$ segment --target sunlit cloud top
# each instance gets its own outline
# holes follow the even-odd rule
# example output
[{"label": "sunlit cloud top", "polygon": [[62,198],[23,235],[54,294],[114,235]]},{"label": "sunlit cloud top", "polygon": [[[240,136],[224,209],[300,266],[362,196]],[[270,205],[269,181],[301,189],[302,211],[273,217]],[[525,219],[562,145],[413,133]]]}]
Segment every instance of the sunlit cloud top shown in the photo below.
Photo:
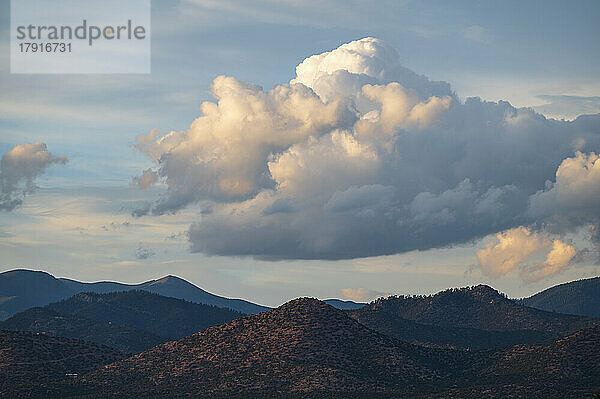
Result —
[{"label": "sunlit cloud top", "polygon": [[[448,83],[431,80],[402,66],[397,51],[378,39],[368,37],[310,57],[296,67],[296,78],[269,90],[225,76],[216,77],[211,88],[215,101],[204,102],[190,129],[163,134],[155,130],[138,137],[136,146],[156,164],[154,168],[144,171],[137,182],[165,182],[169,192],[148,210],[156,214],[175,212],[191,204],[201,204],[206,210],[190,227],[191,250],[209,254],[247,256],[269,259],[339,259],[394,254],[413,250],[453,246],[512,228],[544,229],[544,237],[536,247],[549,248],[546,262],[533,263],[545,270],[529,272],[530,277],[555,273],[575,256],[559,238],[572,231],[598,225],[598,203],[584,199],[596,194],[600,182],[595,173],[595,153],[600,145],[600,116],[581,117],[573,122],[550,120],[530,109],[513,107],[507,102],[486,102],[476,98],[458,99]],[[570,185],[569,198],[561,199],[564,185]],[[567,224],[556,216],[578,215]],[[568,172],[579,168],[590,176]],[[483,269],[496,272],[491,265]]]}]

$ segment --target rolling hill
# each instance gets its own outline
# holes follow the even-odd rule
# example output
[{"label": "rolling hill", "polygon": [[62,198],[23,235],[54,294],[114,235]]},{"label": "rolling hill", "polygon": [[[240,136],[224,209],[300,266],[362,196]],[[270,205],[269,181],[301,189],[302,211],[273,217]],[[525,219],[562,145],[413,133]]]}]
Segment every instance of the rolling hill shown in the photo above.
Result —
[{"label": "rolling hill", "polygon": [[191,302],[227,308],[246,314],[253,314],[268,310],[270,308],[252,303],[241,299],[230,299],[212,294],[180,278],[173,276],[167,276],[157,280],[152,280],[138,284],[126,284],[114,282],[106,282],[86,283],[64,278],[57,278],[45,272],[20,269],[0,273],[0,320],[4,320],[17,313],[32,307],[41,306],[68,298],[78,293],[86,292],[103,293],[136,290],[143,290],[161,295],[185,300]]},{"label": "rolling hill", "polygon": [[503,349],[478,351],[449,349],[416,345],[392,338],[366,327],[349,316],[347,311],[341,311],[315,299],[301,298],[289,302],[271,311],[243,317],[149,349],[131,357],[111,363],[73,380],[32,382],[28,385],[13,386],[9,392],[15,397],[27,396],[51,398],[127,398],[131,397],[158,398],[170,397],[253,398],[283,397],[288,398],[483,398],[589,397],[600,390],[600,326],[589,327],[545,345],[518,345]]},{"label": "rolling hill", "polygon": [[221,324],[243,316],[243,314],[226,308],[194,303],[143,291],[129,291],[105,294],[81,293],[62,301],[48,305],[48,308],[59,313],[75,315],[99,322],[110,322],[125,325],[129,325],[167,339],[175,339],[215,325]]},{"label": "rolling hill", "polygon": [[113,323],[96,321],[72,314],[61,314],[47,307],[36,307],[16,314],[0,324],[0,329],[14,331],[28,331],[36,333],[41,333],[52,336],[83,340],[111,347],[126,353],[135,353],[159,344],[165,341],[164,338],[130,326]]},{"label": "rolling hill", "polygon": [[391,339],[365,327],[349,317],[343,312],[315,299],[302,298],[287,303],[272,311],[246,317],[155,347],[122,361],[106,366],[62,388],[68,392],[99,397],[106,395],[113,397],[164,397],[202,394],[207,397],[296,397],[364,397],[396,395],[416,390],[431,390],[433,380],[436,388],[442,387],[450,375],[448,361],[455,361],[456,356],[439,357],[431,356],[431,350]]},{"label": "rolling hill", "polygon": [[364,312],[348,313],[362,324],[383,334],[419,345],[450,348],[475,350],[493,348],[500,348],[523,343],[537,343],[550,341],[554,335],[543,331],[522,330],[490,331],[473,328],[424,324],[389,314],[383,311],[368,311]]},{"label": "rolling hill", "polygon": [[507,298],[489,286],[481,285],[475,287],[447,290],[430,296],[396,297],[381,298],[358,310],[349,311],[349,315],[365,325],[387,335],[412,342],[476,349],[508,346],[521,343],[545,343],[600,322],[599,320],[576,316],[547,312],[521,305]]},{"label": "rolling hill", "polygon": [[516,346],[505,352],[498,362],[482,371],[480,375],[509,376],[517,376],[525,383],[532,380],[545,379],[544,384],[558,385],[572,385],[576,382],[581,388],[600,385],[600,326],[594,326],[577,332],[544,346]]},{"label": "rolling hill", "polygon": [[600,326],[594,326],[577,332],[546,345],[517,345],[494,355],[494,361],[482,366],[473,368],[471,382],[463,382],[459,387],[434,395],[427,395],[427,398],[488,398],[492,399],[515,398],[594,398],[600,395]]},{"label": "rolling hill", "polygon": [[27,391],[32,384],[67,379],[66,373],[82,375],[97,368],[125,357],[123,353],[108,347],[78,340],[54,337],[28,332],[12,332],[0,330],[0,397],[23,397],[19,395],[13,395],[9,393],[12,388],[19,386]]},{"label": "rolling hill", "polygon": [[128,291],[108,294],[81,293],[65,300],[47,305],[42,308],[33,308],[15,315],[0,324],[0,328],[10,330],[25,330],[37,332],[44,332],[57,336],[81,339],[103,344],[128,352],[138,352],[169,340],[176,339],[209,327],[229,321],[244,315],[230,309],[188,302],[143,291]]},{"label": "rolling hill", "polygon": [[600,318],[600,276],[595,278],[585,279],[562,284],[547,289],[530,297],[522,299],[520,302],[525,305],[547,311],[594,317]]}]

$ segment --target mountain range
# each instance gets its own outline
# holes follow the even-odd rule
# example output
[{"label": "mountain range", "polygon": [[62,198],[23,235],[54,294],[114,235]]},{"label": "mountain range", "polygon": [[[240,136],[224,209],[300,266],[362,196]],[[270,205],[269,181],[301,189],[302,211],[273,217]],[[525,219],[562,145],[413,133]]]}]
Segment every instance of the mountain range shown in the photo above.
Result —
[{"label": "mountain range", "polygon": [[96,397],[107,395],[118,397],[178,397],[199,395],[206,397],[263,397],[265,392],[275,397],[310,393],[311,397],[322,397],[334,392],[338,395],[376,393],[407,393],[434,380],[447,379],[449,374],[447,365],[430,356],[430,350],[389,338],[370,329],[350,318],[343,312],[315,299],[300,298],[271,311],[238,319],[150,349],[120,362],[115,363],[58,388],[74,393]]},{"label": "mountain range", "polygon": [[[17,313],[33,307],[42,306],[68,298],[76,294],[85,292],[102,294],[106,293],[137,290],[146,291],[164,296],[185,300],[191,302],[231,309],[244,314],[252,314],[267,311],[271,308],[240,299],[225,298],[208,292],[179,277],[169,275],[159,279],[136,284],[128,284],[106,281],[88,283],[65,278],[57,278],[46,272],[21,269],[17,269],[0,273],[0,321],[4,320]],[[334,299],[326,299],[325,302],[339,309],[356,309],[362,307],[364,303]]]},{"label": "mountain range", "polygon": [[410,342],[473,349],[493,348],[526,343],[547,343],[555,339],[596,324],[598,320],[585,317],[548,312],[525,306],[507,298],[489,286],[479,285],[477,286],[443,291],[434,295],[424,296],[405,296],[381,298],[357,310],[349,311],[350,316],[367,326],[388,335]]},{"label": "mountain range", "polygon": [[191,302],[227,308],[246,314],[251,314],[269,310],[270,308],[252,303],[241,299],[231,299],[212,294],[178,277],[172,276],[167,276],[157,280],[152,280],[138,284],[126,284],[114,282],[102,282],[86,283],[64,278],[57,278],[45,272],[20,269],[0,273],[0,320],[4,320],[16,313],[37,306],[41,306],[68,298],[78,293],[86,292],[97,293],[105,293],[135,290],[147,291],[164,296],[181,299]]},{"label": "mountain range", "polygon": [[[590,313],[599,279],[591,279],[558,286],[526,299],[514,300],[485,285],[446,290],[433,295],[385,297],[366,304],[337,300],[320,301],[312,298],[300,298],[273,309],[249,315],[224,307],[201,304],[137,289],[119,290],[124,284],[108,282],[87,283],[58,279],[41,272],[17,271],[0,274],[0,289],[11,281],[19,283],[0,293],[7,313],[24,304],[38,303],[63,295],[89,287],[99,292],[83,292],[17,313],[0,324],[0,331],[0,397],[9,397],[213,397],[265,397],[482,398],[590,397],[600,391],[600,319],[537,309],[525,304],[534,297],[536,307],[569,303],[571,312]],[[178,296],[176,287],[192,287],[186,295],[204,291],[174,276],[134,286],[153,287]],[[28,296],[34,286],[39,292]],[[25,281],[33,275],[32,285]]]},{"label": "mountain range", "polygon": [[49,304],[44,307],[36,307],[14,315],[0,324],[0,329],[11,330],[22,330],[47,333],[56,336],[81,339],[107,345],[125,352],[138,352],[169,340],[177,339],[208,327],[223,323],[245,315],[227,308],[221,308],[210,305],[193,303],[148,292],[138,290],[103,294],[89,293],[81,293],[62,301]]},{"label": "mountain range", "polygon": [[117,361],[79,378],[33,384],[29,387],[15,387],[11,393],[37,396],[101,398],[106,397],[124,398],[203,397],[370,398],[423,397],[487,398],[588,397],[600,390],[600,326],[591,326],[545,345],[518,345],[503,349],[476,351],[423,346],[409,343],[378,332],[349,317],[348,313],[311,298],[299,298],[268,312],[243,317],[152,348],[131,357]]},{"label": "mountain range", "polygon": [[[197,303],[229,308],[245,314],[253,314],[269,310],[271,308],[240,299],[231,299],[212,294],[178,277],[169,275],[159,279],[136,284],[127,284],[107,281],[88,283],[65,278],[57,278],[45,272],[21,269],[0,273],[0,320],[6,319],[16,313],[37,306],[41,306],[67,298],[77,293],[85,292],[104,293],[135,290],[142,290]],[[547,311],[593,317],[600,317],[600,276],[571,282],[555,286],[527,298],[516,300],[525,305]],[[334,299],[327,299],[323,301],[341,310],[357,310],[366,304],[346,300]]]}]

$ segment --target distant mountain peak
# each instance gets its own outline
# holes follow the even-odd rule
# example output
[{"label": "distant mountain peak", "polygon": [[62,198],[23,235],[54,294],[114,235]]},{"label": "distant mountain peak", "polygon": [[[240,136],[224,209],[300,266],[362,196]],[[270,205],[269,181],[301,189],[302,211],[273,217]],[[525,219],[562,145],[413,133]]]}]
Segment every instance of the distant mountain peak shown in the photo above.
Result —
[{"label": "distant mountain peak", "polygon": [[187,281],[177,276],[173,275],[167,275],[155,281],[158,281],[156,282],[169,281],[178,281],[187,282]]},{"label": "distant mountain peak", "polygon": [[158,279],[154,280],[147,283],[147,285],[151,286],[154,285],[176,285],[191,286],[192,284],[186,280],[176,276],[172,275],[168,275]]},{"label": "distant mountain peak", "polygon": [[174,275],[168,275],[161,278],[154,280],[153,283],[162,283],[174,281],[186,281]]},{"label": "distant mountain peak", "polygon": [[137,284],[129,284],[109,281],[83,282],[66,278],[56,278],[47,272],[23,269],[16,269],[0,273],[0,321],[4,320],[19,312],[35,306],[42,306],[65,299],[82,292],[92,292],[100,294],[136,290],[141,290],[161,295],[185,300],[191,302],[227,308],[247,314],[259,313],[271,309],[242,299],[232,299],[213,294],[179,277],[172,275],[168,275],[156,280],[151,280]]},{"label": "distant mountain peak", "polygon": [[301,297],[290,300],[279,307],[280,309],[285,308],[292,308],[297,307],[301,308],[310,307],[325,307],[329,306],[322,301],[316,298],[312,297]]},{"label": "distant mountain peak", "polygon": [[44,271],[27,269],[19,268],[20,269],[15,269],[7,271],[0,273],[0,274],[5,275],[26,274],[35,275],[33,274],[42,275],[53,276],[48,273]]},{"label": "distant mountain peak", "polygon": [[35,306],[39,306],[65,298],[73,294],[73,291],[62,282],[46,272],[40,271],[20,269],[0,273],[0,299],[4,299],[0,303],[0,320],[3,320],[16,313]]},{"label": "distant mountain peak", "polygon": [[500,292],[493,288],[487,285],[483,284],[479,284],[479,285],[472,287],[471,291],[474,296],[485,300],[490,299],[507,299]]},{"label": "distant mountain peak", "polygon": [[284,315],[291,319],[297,318],[300,319],[315,319],[327,318],[335,314],[344,314],[340,310],[335,308],[316,298],[304,297],[293,299],[274,309],[265,314],[273,314]]}]

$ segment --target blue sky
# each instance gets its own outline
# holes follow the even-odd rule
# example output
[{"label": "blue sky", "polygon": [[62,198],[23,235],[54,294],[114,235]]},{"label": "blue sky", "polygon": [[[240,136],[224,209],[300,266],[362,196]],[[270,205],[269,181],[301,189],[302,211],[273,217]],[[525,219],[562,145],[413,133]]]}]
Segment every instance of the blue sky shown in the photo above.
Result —
[{"label": "blue sky", "polygon": [[[155,164],[134,147],[136,137],[155,128],[163,132],[187,130],[200,113],[200,103],[212,99],[211,85],[215,76],[224,75],[262,86],[266,90],[295,78],[295,67],[309,56],[332,50],[345,43],[366,37],[376,37],[397,51],[399,64],[434,80],[448,81],[460,102],[473,95],[489,101],[506,100],[516,107],[532,107],[548,117],[574,119],[580,114],[600,113],[600,52],[598,48],[600,4],[594,1],[566,2],[452,2],[384,1],[373,3],[354,1],[224,1],[192,0],[153,2],[152,25],[152,74],[145,75],[10,75],[8,54],[9,2],[0,5],[0,153],[6,153],[19,144],[38,141],[46,143],[50,152],[70,158],[68,165],[53,165],[35,180],[40,190],[26,197],[22,206],[0,215],[0,251],[3,270],[19,267],[42,269],[61,276],[85,280],[107,279],[133,282],[169,274],[179,275],[213,292],[274,305],[298,295],[341,297],[343,292],[360,300],[388,293],[419,293],[481,282],[489,283],[513,296],[522,296],[556,283],[600,273],[592,260],[581,262],[535,282],[525,282],[516,274],[493,276],[481,272],[476,255],[494,235],[422,251],[408,250],[400,254],[339,260],[303,260],[265,261],[246,256],[209,256],[204,253],[190,253],[185,231],[204,214],[204,201],[193,202],[171,214],[131,218],[131,209],[163,196],[167,186],[163,184],[144,192],[132,186],[132,178]],[[571,227],[566,237],[561,231],[560,240],[585,241],[585,234]],[[154,254],[144,259],[135,256],[141,247]],[[588,139],[587,153],[600,150]],[[553,170],[561,163],[556,159]]]}]

